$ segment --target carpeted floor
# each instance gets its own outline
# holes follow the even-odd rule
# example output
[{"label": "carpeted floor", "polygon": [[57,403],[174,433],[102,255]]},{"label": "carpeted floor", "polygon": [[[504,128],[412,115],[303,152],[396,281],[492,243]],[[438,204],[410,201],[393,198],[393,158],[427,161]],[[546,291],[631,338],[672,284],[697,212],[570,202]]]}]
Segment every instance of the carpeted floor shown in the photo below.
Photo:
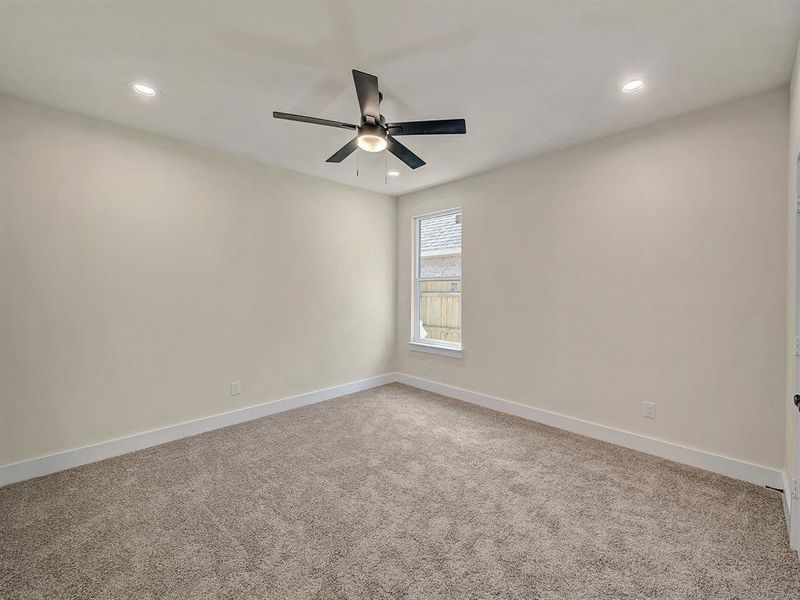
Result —
[{"label": "carpeted floor", "polygon": [[764,600],[800,598],[800,566],[788,549],[780,495],[768,490],[395,384],[0,489],[0,598],[75,599],[420,598],[610,599],[715,599]]}]

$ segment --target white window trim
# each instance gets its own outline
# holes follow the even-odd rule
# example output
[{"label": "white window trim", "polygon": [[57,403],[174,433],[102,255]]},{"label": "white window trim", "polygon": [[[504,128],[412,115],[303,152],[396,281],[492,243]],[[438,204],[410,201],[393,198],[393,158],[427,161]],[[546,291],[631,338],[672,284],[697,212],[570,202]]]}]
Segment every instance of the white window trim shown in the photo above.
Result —
[{"label": "white window trim", "polygon": [[438,355],[454,358],[463,358],[463,348],[459,346],[447,346],[431,343],[433,342],[418,342],[412,341],[408,343],[409,349],[413,351]]},{"label": "white window trim", "polygon": [[[458,207],[414,216],[412,223],[413,256],[412,265],[412,304],[411,339],[408,344],[410,350],[455,358],[463,358],[463,315],[462,319],[462,343],[456,343],[430,340],[418,338],[419,328],[418,330],[419,317],[418,268],[420,255],[419,248],[419,223],[422,219],[459,213],[463,213],[462,208]],[[462,284],[462,312],[463,310],[463,282]],[[463,279],[463,264],[462,267],[462,276],[459,280]],[[449,277],[444,279],[453,279]]]}]

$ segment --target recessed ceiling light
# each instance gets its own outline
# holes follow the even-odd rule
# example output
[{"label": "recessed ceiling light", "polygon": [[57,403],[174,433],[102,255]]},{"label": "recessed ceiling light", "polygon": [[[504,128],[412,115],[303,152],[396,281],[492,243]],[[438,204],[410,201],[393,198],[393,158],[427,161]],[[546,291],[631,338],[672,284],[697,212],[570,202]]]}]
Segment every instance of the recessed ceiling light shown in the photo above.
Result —
[{"label": "recessed ceiling light", "polygon": [[391,177],[397,177],[401,174],[399,173],[401,172],[393,170],[387,172],[387,175]]},{"label": "recessed ceiling light", "polygon": [[134,92],[140,95],[148,97],[152,97],[157,94],[157,90],[153,87],[147,84],[143,83],[132,83],[131,86]]},{"label": "recessed ceiling light", "polygon": [[641,79],[635,79],[626,82],[622,86],[622,90],[625,92],[633,92],[639,90],[644,87],[645,81]]}]

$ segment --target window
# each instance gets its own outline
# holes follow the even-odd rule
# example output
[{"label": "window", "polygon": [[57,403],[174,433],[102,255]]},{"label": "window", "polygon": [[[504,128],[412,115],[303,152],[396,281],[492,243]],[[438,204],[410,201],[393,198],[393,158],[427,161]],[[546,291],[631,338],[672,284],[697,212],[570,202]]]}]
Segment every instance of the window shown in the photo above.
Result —
[{"label": "window", "polygon": [[414,310],[411,349],[459,357],[462,346],[461,308],[462,284],[462,213],[460,208],[443,212],[417,217],[414,221],[415,238],[414,283]]}]

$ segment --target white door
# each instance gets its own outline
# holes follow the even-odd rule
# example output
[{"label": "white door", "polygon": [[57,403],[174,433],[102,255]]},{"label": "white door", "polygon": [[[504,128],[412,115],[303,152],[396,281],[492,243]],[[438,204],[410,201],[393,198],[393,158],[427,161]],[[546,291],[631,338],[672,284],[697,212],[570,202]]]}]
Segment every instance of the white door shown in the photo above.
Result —
[{"label": "white door", "polygon": [[791,495],[790,501],[791,505],[790,544],[793,549],[800,550],[800,405],[800,353],[798,343],[800,339],[800,157],[798,157],[796,168],[796,174],[795,191],[796,195],[795,228],[795,279],[793,283],[795,288],[795,330],[794,334],[795,374],[794,388],[795,392],[794,403],[797,409],[793,411],[791,418],[795,419],[795,432],[796,436],[795,449],[796,453],[795,462],[796,468],[795,473],[786,473],[790,479],[788,489],[784,491],[787,496]]},{"label": "white door", "polygon": [[[800,381],[800,358],[795,357],[795,395],[793,399],[797,409],[790,418],[795,419],[795,433],[796,437],[795,446],[796,454],[795,461],[796,469],[795,473],[786,473],[789,478],[788,487],[784,492],[790,499],[791,512],[790,513],[791,521],[789,525],[790,535],[790,548],[800,552]],[[800,318],[800,311],[796,311],[796,316]],[[800,296],[796,304],[800,307]],[[795,339],[795,349],[798,347]],[[800,272],[797,277],[800,281]],[[798,354],[796,349],[794,355]],[[797,243],[800,244],[800,238]]]}]

